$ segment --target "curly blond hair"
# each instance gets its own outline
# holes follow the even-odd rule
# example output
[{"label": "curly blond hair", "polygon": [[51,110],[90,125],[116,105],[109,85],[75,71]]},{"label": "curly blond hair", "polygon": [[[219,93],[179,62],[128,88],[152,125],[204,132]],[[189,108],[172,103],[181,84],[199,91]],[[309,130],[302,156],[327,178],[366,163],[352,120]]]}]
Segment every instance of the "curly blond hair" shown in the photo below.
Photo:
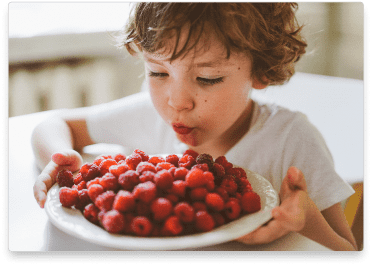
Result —
[{"label": "curly blond hair", "polygon": [[[294,3],[165,3],[159,2],[155,3],[148,2],[144,3],[137,3],[132,10],[129,20],[119,42],[120,46],[124,46],[131,55],[141,51],[155,52],[166,46],[168,38],[176,36],[176,44],[173,49],[171,61],[193,49],[200,39],[207,24],[212,26],[213,30],[226,49],[227,59],[232,51],[243,52],[250,56],[252,63],[252,77],[267,85],[276,85],[286,83],[294,73],[294,65],[305,52],[307,44],[300,32],[303,27],[298,25],[295,15],[298,5]],[[180,47],[178,42],[181,30],[185,25],[189,25],[187,41]]]}]

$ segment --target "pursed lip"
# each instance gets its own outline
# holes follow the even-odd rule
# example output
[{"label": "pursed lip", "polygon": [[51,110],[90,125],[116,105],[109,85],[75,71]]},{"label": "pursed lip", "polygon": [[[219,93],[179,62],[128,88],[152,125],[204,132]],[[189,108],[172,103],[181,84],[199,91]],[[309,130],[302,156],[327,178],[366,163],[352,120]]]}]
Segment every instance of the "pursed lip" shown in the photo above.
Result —
[{"label": "pursed lip", "polygon": [[174,131],[179,134],[186,135],[184,134],[188,134],[195,128],[192,128],[188,127],[181,123],[173,123],[172,126]]}]

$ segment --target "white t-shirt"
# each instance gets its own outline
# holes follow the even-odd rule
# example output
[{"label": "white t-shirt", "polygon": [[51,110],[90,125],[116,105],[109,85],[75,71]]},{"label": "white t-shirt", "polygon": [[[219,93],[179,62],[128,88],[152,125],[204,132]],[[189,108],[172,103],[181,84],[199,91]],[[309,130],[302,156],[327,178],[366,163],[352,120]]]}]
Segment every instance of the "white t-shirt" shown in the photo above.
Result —
[{"label": "white t-shirt", "polygon": [[[309,195],[319,209],[323,210],[335,204],[344,200],[355,192],[335,171],[333,160],[324,140],[318,130],[310,123],[305,115],[299,112],[294,112],[276,105],[271,105],[255,102],[249,131],[240,141],[225,154],[226,158],[234,164],[246,168],[263,176],[272,184],[275,190],[279,192],[282,180],[290,166],[295,166],[303,172],[306,180]],[[92,139],[98,143],[107,143],[120,144],[128,150],[140,149],[149,154],[173,153],[180,154],[189,148],[177,139],[173,129],[164,122],[155,109],[147,92],[141,92],[112,102],[92,107],[92,111],[87,120],[88,129]]]}]

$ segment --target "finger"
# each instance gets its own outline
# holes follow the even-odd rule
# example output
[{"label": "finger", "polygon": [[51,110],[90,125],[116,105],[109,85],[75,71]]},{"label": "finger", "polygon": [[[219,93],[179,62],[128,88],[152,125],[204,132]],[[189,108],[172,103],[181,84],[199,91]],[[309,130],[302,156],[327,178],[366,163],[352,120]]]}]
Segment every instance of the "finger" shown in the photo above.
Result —
[{"label": "finger", "polygon": [[287,176],[290,184],[290,187],[294,190],[298,189],[302,190],[307,191],[307,187],[305,179],[303,173],[297,168],[292,166],[292,167],[289,168],[287,172]]},{"label": "finger", "polygon": [[41,208],[45,208],[44,207],[46,201],[47,195],[47,189],[45,183],[41,182],[36,182],[34,185],[33,189],[34,193],[34,197],[36,200],[38,204]]},{"label": "finger", "polygon": [[69,169],[67,170],[75,171],[79,169],[82,164],[82,160],[80,154],[75,151],[71,150],[71,151],[58,152],[53,154],[52,157],[52,161],[58,165],[65,166],[69,166],[65,168]]},{"label": "finger", "polygon": [[293,199],[294,203],[289,205],[291,206],[284,207],[280,206],[276,207],[272,210],[272,215],[274,220],[278,222],[281,225],[279,226],[286,229],[289,231],[299,231],[304,227],[305,221],[305,217],[303,212],[297,207],[298,205],[298,198]]}]

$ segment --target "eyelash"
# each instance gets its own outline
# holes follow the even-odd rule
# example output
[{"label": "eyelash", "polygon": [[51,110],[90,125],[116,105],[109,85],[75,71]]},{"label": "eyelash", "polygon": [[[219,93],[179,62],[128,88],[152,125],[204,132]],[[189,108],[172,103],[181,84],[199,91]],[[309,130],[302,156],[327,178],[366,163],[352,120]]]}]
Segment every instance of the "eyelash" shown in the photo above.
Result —
[{"label": "eyelash", "polygon": [[[220,83],[224,81],[224,77],[221,77],[213,79],[209,79],[205,78],[197,77],[197,81],[198,81],[204,85],[214,85]],[[156,77],[160,78],[167,77],[168,75],[167,73],[155,72],[150,71],[149,74],[150,77]]]}]

